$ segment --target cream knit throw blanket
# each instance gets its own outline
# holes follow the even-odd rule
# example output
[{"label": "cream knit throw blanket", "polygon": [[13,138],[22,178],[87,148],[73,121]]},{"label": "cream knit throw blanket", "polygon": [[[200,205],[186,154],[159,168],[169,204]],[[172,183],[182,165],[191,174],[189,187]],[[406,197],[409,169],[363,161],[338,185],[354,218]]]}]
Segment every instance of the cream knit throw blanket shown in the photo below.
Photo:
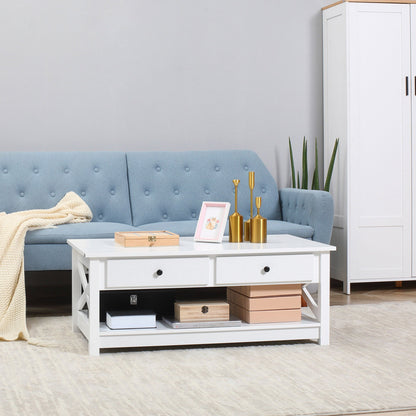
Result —
[{"label": "cream knit throw blanket", "polygon": [[64,223],[87,222],[92,219],[92,214],[87,204],[74,192],[69,192],[61,199],[55,207],[48,209],[39,209],[16,212],[8,214],[0,213],[0,340],[15,340],[19,339],[28,340],[29,336],[26,324],[26,301],[24,271],[24,260],[23,255],[26,232],[33,229],[48,228]]}]

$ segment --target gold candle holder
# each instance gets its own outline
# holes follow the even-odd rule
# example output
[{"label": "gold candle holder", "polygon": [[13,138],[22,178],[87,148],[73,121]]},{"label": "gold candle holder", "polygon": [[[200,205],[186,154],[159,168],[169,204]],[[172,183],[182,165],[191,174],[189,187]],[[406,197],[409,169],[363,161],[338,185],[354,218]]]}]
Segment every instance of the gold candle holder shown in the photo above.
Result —
[{"label": "gold candle holder", "polygon": [[255,185],[255,172],[250,170],[249,174],[249,178],[250,198],[250,218],[245,222],[244,227],[244,240],[249,241],[251,241],[251,223],[253,216],[253,192]]},{"label": "gold candle holder", "polygon": [[241,180],[235,179],[233,181],[235,188],[235,210],[233,214],[229,218],[229,242],[243,242],[243,217],[238,213],[237,208],[237,204],[238,196],[237,198],[238,186]]},{"label": "gold candle holder", "polygon": [[267,219],[260,215],[260,209],[262,201],[261,202],[261,197],[256,197],[256,201],[257,215],[252,219],[251,224],[251,237],[250,241],[253,243],[263,243],[267,242]]}]

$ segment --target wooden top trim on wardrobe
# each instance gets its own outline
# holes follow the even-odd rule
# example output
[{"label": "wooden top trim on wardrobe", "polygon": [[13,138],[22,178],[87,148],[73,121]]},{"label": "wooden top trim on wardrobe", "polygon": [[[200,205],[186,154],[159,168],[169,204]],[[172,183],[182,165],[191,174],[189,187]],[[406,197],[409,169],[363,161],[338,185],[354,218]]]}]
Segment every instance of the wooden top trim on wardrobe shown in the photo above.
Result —
[{"label": "wooden top trim on wardrobe", "polygon": [[416,0],[341,0],[334,3],[324,7],[322,7],[322,10],[324,10],[332,7],[345,2],[350,2],[371,3],[382,3],[403,4],[416,4]]}]

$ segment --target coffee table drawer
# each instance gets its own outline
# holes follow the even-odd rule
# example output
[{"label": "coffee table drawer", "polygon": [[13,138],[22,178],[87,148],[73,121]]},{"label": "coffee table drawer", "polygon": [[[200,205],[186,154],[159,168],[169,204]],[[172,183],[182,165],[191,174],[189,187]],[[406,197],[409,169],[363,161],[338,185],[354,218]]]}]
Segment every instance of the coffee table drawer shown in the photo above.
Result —
[{"label": "coffee table drawer", "polygon": [[259,256],[233,257],[221,257],[217,258],[217,266],[216,283],[221,284],[248,284],[271,283],[300,282],[307,283],[313,281],[315,273],[314,264],[314,254],[297,254],[295,255]]},{"label": "coffee table drawer", "polygon": [[151,259],[131,259],[107,260],[106,288],[139,287],[164,287],[187,286],[194,285],[203,286],[208,284],[209,274],[209,258],[180,258],[176,259],[162,258],[153,258]]}]

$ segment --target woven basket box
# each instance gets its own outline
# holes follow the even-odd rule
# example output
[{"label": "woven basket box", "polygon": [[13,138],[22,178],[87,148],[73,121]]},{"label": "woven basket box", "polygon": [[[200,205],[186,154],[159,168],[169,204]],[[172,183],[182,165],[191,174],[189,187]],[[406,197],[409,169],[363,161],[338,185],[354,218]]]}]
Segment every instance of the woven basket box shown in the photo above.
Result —
[{"label": "woven basket box", "polygon": [[134,231],[130,232],[115,232],[115,242],[125,247],[139,247],[166,246],[179,245],[179,235],[173,233],[168,231]]}]

